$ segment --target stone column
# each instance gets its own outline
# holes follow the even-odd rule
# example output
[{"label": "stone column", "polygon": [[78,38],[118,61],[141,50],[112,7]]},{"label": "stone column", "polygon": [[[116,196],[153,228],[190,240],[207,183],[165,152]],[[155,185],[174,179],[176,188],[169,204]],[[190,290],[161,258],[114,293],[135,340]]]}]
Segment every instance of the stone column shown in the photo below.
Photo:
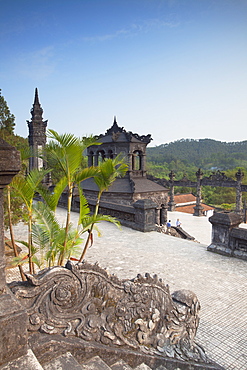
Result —
[{"label": "stone column", "polygon": [[89,153],[88,156],[88,165],[89,167],[93,166],[93,153]]},{"label": "stone column", "polygon": [[128,163],[127,163],[129,168],[129,172],[132,172],[133,168],[133,158],[131,157],[133,157],[131,152],[129,152],[128,154],[127,161],[128,159]]},{"label": "stone column", "polygon": [[247,209],[246,200],[244,200],[243,214],[244,216],[244,223],[246,223],[246,217]]},{"label": "stone column", "polygon": [[161,224],[160,218],[161,216],[161,209],[160,208],[156,208],[155,217],[156,215],[156,224],[159,225]]},{"label": "stone column", "polygon": [[235,175],[237,181],[236,190],[236,207],[235,212],[239,214],[242,214],[242,195],[241,186],[242,180],[244,176],[243,172],[239,169],[237,173]]},{"label": "stone column", "polygon": [[162,204],[160,212],[160,221],[161,225],[166,225],[167,219],[167,207],[168,209],[167,205]]},{"label": "stone column", "polygon": [[3,364],[8,362],[23,355],[27,352],[27,313],[16,300],[6,285],[5,264],[4,230],[3,223],[3,218],[4,214],[3,207],[3,190],[11,181],[13,177],[20,171],[20,159],[19,152],[0,138],[0,366]]},{"label": "stone column", "polygon": [[170,211],[174,211],[175,209],[176,203],[175,205],[174,198],[174,181],[175,175],[173,171],[172,170],[169,174],[170,181],[169,179],[170,187],[170,193],[169,191],[170,198],[168,204],[168,210]]},{"label": "stone column", "polygon": [[143,154],[141,156],[141,169],[144,173],[146,170],[146,156],[147,155]]},{"label": "stone column", "polygon": [[98,166],[98,157],[99,157],[98,153],[95,153],[93,156],[93,164],[94,166]]},{"label": "stone column", "polygon": [[197,181],[197,187],[196,202],[196,206],[194,208],[194,216],[203,216],[203,209],[204,209],[201,205],[201,182],[203,174],[203,173],[200,168],[199,168],[197,172],[196,171]]}]

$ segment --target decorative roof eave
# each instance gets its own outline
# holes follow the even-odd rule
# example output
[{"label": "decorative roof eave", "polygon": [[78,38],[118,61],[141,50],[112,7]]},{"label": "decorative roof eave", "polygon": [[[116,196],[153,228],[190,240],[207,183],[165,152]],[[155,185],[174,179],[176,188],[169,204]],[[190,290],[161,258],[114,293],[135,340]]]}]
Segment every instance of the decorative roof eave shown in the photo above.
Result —
[{"label": "decorative roof eave", "polygon": [[151,142],[152,138],[151,139],[151,134],[145,135],[140,135],[136,133],[133,133],[130,131],[127,132],[123,127],[118,126],[116,119],[116,116],[114,116],[114,120],[113,124],[105,133],[98,136],[99,142],[100,140],[100,139],[107,136],[111,136],[112,137],[112,141],[117,141],[120,134],[123,133],[125,137],[127,142],[130,142],[138,140],[139,141],[147,144]]}]

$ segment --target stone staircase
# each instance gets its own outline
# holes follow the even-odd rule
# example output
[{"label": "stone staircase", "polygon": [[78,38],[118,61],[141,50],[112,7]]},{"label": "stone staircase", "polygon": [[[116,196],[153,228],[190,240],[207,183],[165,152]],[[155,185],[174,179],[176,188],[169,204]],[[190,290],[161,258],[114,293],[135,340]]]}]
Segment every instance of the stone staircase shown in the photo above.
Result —
[{"label": "stone staircase", "polygon": [[[70,352],[68,352],[52,360],[48,363],[42,366],[30,348],[27,354],[7,364],[0,367],[0,370],[12,370],[16,369],[31,370],[167,370],[167,368],[161,365],[152,369],[147,365],[144,362],[137,366],[133,368],[121,359],[109,367],[99,356],[95,356],[81,364],[80,365]],[[177,366],[175,370],[181,370]]]}]

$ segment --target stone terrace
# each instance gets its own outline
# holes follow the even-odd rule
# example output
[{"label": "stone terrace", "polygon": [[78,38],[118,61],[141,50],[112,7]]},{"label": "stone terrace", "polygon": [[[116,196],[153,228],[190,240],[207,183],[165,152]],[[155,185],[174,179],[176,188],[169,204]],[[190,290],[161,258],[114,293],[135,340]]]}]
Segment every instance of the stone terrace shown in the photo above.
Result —
[{"label": "stone terrace", "polygon": [[[189,289],[196,293],[201,303],[201,318],[197,338],[197,342],[202,345],[211,359],[227,369],[247,369],[247,363],[247,270],[247,261],[227,257],[208,252],[206,249],[211,239],[211,225],[206,217],[198,217],[173,211],[169,216],[173,225],[178,217],[182,223],[182,227],[199,242],[187,241],[156,232],[143,233],[124,227],[120,231],[113,225],[106,223],[99,224],[99,228],[103,233],[99,239],[95,231],[94,236],[94,244],[87,252],[86,259],[91,263],[98,262],[101,267],[106,268],[110,273],[115,274],[122,278],[134,278],[138,273],[145,274],[145,273],[156,274],[166,283],[170,286],[171,292],[180,289]],[[15,227],[16,239],[25,238],[25,227],[21,225]],[[18,276],[13,270],[8,270],[7,280],[11,281]],[[57,214],[58,219],[63,223],[65,219],[65,211],[60,209]],[[78,214],[72,212],[72,220],[76,223]]]}]

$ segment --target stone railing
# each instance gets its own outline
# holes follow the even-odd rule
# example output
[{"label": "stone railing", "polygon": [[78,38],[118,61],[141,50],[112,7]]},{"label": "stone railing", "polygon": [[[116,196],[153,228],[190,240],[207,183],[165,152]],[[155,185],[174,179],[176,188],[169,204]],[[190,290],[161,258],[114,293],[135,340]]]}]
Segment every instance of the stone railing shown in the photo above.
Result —
[{"label": "stone railing", "polygon": [[[156,230],[156,211],[157,205],[152,200],[148,199],[145,199],[137,201],[131,205],[122,205],[114,203],[102,201],[100,202],[99,213],[112,216],[117,218],[121,223],[121,225],[129,227],[139,231],[146,232],[152,231]],[[73,202],[72,211],[79,211],[79,201],[76,197]],[[88,198],[88,203],[91,210],[93,212],[95,207],[96,201]],[[66,206],[66,195],[64,194],[59,204],[61,206]]]},{"label": "stone railing", "polygon": [[34,276],[27,274],[28,282],[13,282],[10,286],[12,291],[29,314],[28,329],[30,333],[40,332],[52,335],[61,335],[67,337],[77,337],[88,342],[106,346],[109,348],[136,351],[143,354],[194,362],[203,364],[210,363],[203,349],[197,345],[194,339],[198,328],[200,304],[195,294],[191,291],[181,290],[170,294],[169,287],[156,277],[152,277],[147,273],[145,277],[138,275],[134,280],[120,280],[115,276],[109,274],[98,266],[84,263],[74,265],[69,261],[65,267],[56,267],[44,270]]}]

